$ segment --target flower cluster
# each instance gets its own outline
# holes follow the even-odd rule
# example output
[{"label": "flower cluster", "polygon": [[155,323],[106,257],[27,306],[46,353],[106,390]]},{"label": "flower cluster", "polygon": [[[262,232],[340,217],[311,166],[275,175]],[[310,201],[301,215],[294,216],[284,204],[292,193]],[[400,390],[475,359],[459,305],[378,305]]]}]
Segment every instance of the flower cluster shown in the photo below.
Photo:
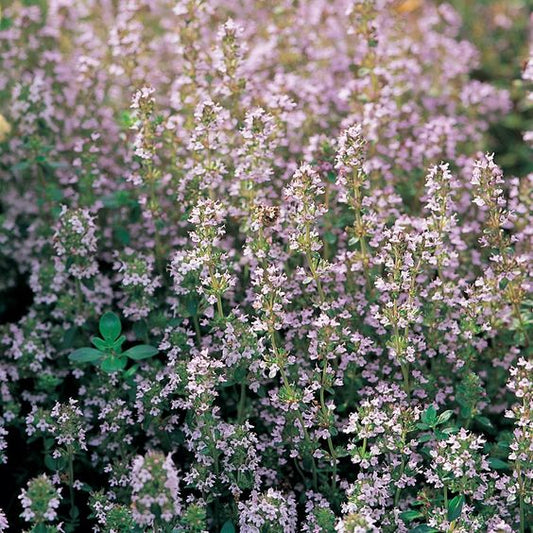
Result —
[{"label": "flower cluster", "polygon": [[70,210],[63,205],[60,215],[58,226],[54,235],[53,240],[54,249],[59,258],[63,259],[66,271],[73,277],[79,279],[91,277],[96,274],[98,268],[95,259],[95,252],[97,248],[96,227],[94,220],[87,209],[82,209]]},{"label": "flower cluster", "polygon": [[179,477],[170,455],[166,457],[159,452],[149,452],[144,456],[139,456],[135,458],[132,464],[130,481],[132,493],[132,514],[137,524],[149,526],[160,522],[171,522],[173,518],[180,515],[181,505],[179,494]]},{"label": "flower cluster", "polygon": [[7,519],[3,511],[1,509],[0,512],[0,532],[2,532],[6,531],[9,526],[8,525]]},{"label": "flower cluster", "polygon": [[248,500],[239,504],[241,512],[239,524],[241,531],[249,533],[259,533],[263,530],[267,529],[276,533],[296,533],[295,500],[293,495],[285,495],[270,488],[265,494],[253,492]]},{"label": "flower cluster", "polygon": [[[533,168],[526,161],[532,134],[512,131],[527,123],[533,60],[527,60],[519,83],[520,61],[502,48],[521,39],[527,57],[522,0],[494,1],[494,9],[457,0],[277,0],[131,0],[123,1],[7,0],[0,11],[0,268],[6,272],[0,281],[0,477],[20,499],[0,497],[0,530],[63,531],[218,533],[525,532],[533,520],[532,316]],[[491,48],[499,50],[509,67],[494,86],[486,81]],[[479,51],[467,38],[486,43],[469,12],[477,5],[495,42]]]},{"label": "flower cluster", "polygon": [[123,289],[123,299],[120,304],[123,313],[125,317],[131,317],[132,320],[139,320],[147,317],[152,310],[154,303],[154,293],[161,285],[161,278],[154,273],[155,261],[153,255],[145,255],[130,248],[125,248],[122,253],[117,254],[116,260],[113,266],[117,273],[117,277],[120,284]]},{"label": "flower cluster", "polygon": [[510,369],[511,377],[508,386],[516,397],[519,403],[515,404],[506,414],[507,417],[515,420],[515,428],[509,446],[510,453],[508,457],[512,465],[512,476],[508,481],[508,500],[513,501],[519,500],[530,506],[533,502],[532,494],[533,484],[533,450],[531,444],[533,440],[533,413],[531,408],[533,399],[533,362],[520,358],[517,362],[516,367]]},{"label": "flower cluster", "polygon": [[480,451],[483,447],[483,439],[470,434],[466,429],[462,428],[456,435],[451,435],[447,440],[438,442],[437,448],[430,452],[434,462],[433,470],[437,472],[436,483],[440,486],[444,486],[454,493],[469,494],[474,498],[480,500],[484,499],[486,494],[486,473],[490,469],[487,461]]},{"label": "flower cluster", "polygon": [[19,496],[23,509],[22,517],[26,522],[30,522],[36,525],[54,521],[58,518],[57,509],[61,502],[61,491],[55,487],[48,477],[44,474],[29,481],[26,489],[23,488]]}]

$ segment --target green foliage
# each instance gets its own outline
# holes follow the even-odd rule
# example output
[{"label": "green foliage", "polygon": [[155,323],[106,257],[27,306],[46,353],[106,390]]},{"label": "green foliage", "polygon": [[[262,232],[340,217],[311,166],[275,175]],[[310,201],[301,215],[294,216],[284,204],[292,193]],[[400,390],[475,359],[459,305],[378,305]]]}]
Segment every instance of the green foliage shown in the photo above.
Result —
[{"label": "green foliage", "polygon": [[236,531],[234,526],[232,522],[230,521],[226,521],[223,526],[220,532],[221,533],[235,533]]},{"label": "green foliage", "polygon": [[206,530],[207,524],[207,515],[205,507],[201,506],[198,504],[191,504],[186,508],[180,521],[180,525],[172,531],[175,533],[201,533]]},{"label": "green foliage", "polygon": [[[106,373],[112,373],[119,372],[125,369],[127,365],[128,359],[137,361],[149,358],[155,356],[158,352],[157,348],[153,346],[144,344],[134,346],[124,351],[122,350],[122,346],[126,339],[125,335],[120,335],[122,327],[119,317],[115,314],[111,312],[107,312],[100,318],[99,325],[99,331],[102,337],[92,337],[91,342],[96,348],[87,347],[83,347],[76,350],[69,355],[70,361],[78,363],[84,363],[88,362],[95,363]],[[137,369],[136,365],[130,368]],[[131,377],[130,373],[125,377]]]},{"label": "green foliage", "polygon": [[456,520],[460,517],[465,501],[465,497],[462,495],[460,495],[455,497],[449,501],[447,511],[447,515],[448,521],[452,522]]}]

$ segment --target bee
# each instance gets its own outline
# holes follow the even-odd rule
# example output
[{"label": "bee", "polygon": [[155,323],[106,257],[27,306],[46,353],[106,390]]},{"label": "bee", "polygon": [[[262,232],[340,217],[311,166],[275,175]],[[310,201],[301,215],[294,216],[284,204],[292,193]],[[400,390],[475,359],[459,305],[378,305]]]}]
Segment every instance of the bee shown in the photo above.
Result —
[{"label": "bee", "polygon": [[414,11],[420,7],[421,7],[423,3],[422,0],[403,0],[398,3],[395,7],[396,12],[401,14],[405,13],[409,13]]},{"label": "bee", "polygon": [[271,226],[275,223],[279,215],[280,209],[278,206],[268,206],[260,204],[256,206],[258,219],[261,224],[266,227]]}]

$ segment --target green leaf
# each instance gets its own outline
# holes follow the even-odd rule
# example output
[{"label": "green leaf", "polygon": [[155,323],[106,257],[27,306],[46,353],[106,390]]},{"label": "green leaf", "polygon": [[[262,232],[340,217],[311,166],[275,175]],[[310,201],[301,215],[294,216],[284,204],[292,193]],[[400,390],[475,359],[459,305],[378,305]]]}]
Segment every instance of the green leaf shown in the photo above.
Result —
[{"label": "green leaf", "polygon": [[76,334],[77,334],[78,328],[77,326],[70,328],[64,332],[62,347],[66,349],[67,348],[71,348],[74,342]]},{"label": "green leaf", "polygon": [[189,298],[186,304],[186,310],[188,314],[187,316],[192,316],[197,314],[198,312],[198,300],[195,298]]},{"label": "green leaf", "polygon": [[449,420],[453,414],[453,411],[449,410],[447,410],[440,414],[437,419],[437,425],[443,424]]},{"label": "green leaf", "polygon": [[337,239],[336,235],[330,232],[326,232],[324,235],[324,239],[328,244],[332,245],[336,243]]},{"label": "green leaf", "polygon": [[345,448],[339,447],[336,448],[337,454],[336,453],[338,459],[339,458],[347,457],[350,455],[348,451]]},{"label": "green leaf", "polygon": [[423,524],[418,526],[413,529],[411,529],[409,533],[438,533],[440,532],[436,529],[427,525],[428,524]]},{"label": "green leaf", "polygon": [[104,372],[108,373],[112,373],[117,372],[122,370],[126,367],[127,363],[127,357],[109,357],[103,360],[101,364],[101,368]]},{"label": "green leaf", "polygon": [[147,337],[148,329],[146,322],[143,320],[136,322],[133,325],[133,332],[134,332],[137,339],[141,340],[146,338]]},{"label": "green leaf", "polygon": [[459,495],[450,500],[448,504],[447,514],[448,522],[452,522],[459,518],[461,514],[465,500],[464,495]]},{"label": "green leaf", "polygon": [[91,290],[94,290],[95,288],[94,278],[89,278],[88,279],[84,279],[82,282],[85,287]]},{"label": "green leaf", "polygon": [[495,430],[494,426],[490,420],[490,419],[484,416],[476,416],[474,419],[482,428],[490,432]]},{"label": "green leaf", "polygon": [[449,435],[457,433],[459,431],[459,427],[455,427],[451,426],[453,427],[448,427],[441,430],[442,433],[446,435]]},{"label": "green leaf", "polygon": [[137,345],[123,352],[123,356],[124,355],[134,360],[139,360],[148,358],[153,356],[157,354],[158,352],[157,348],[149,345]]},{"label": "green leaf", "polygon": [[120,352],[121,350],[122,344],[125,342],[126,338],[124,335],[121,335],[118,339],[113,342],[112,347],[116,352]]},{"label": "green leaf", "polygon": [[228,521],[225,522],[221,529],[220,533],[235,533],[235,528],[232,522],[228,520]]},{"label": "green leaf", "polygon": [[89,347],[85,347],[74,351],[74,352],[69,355],[69,360],[75,362],[92,362],[97,361],[102,358],[105,354],[99,350],[94,349]]},{"label": "green leaf", "polygon": [[107,342],[106,342],[102,339],[98,337],[92,337],[91,339],[91,343],[99,350],[103,351],[104,352],[109,350],[109,346]]},{"label": "green leaf", "polygon": [[247,373],[247,369],[241,366],[236,369],[234,373],[234,377],[235,381],[239,383],[243,381],[246,377]]},{"label": "green leaf", "polygon": [[65,458],[61,456],[57,458],[53,458],[51,455],[47,454],[45,457],[44,462],[47,468],[55,472],[62,470],[67,466],[67,462]]},{"label": "green leaf", "polygon": [[133,126],[134,120],[134,119],[129,111],[123,110],[120,114],[120,120],[119,118],[121,125],[125,128],[130,128],[132,124]]},{"label": "green leaf", "polygon": [[501,438],[506,440],[501,440],[497,443],[497,447],[508,452],[509,452],[510,444],[509,440],[507,440],[511,438],[509,434],[505,434],[501,436]]},{"label": "green leaf", "polygon": [[114,232],[116,240],[118,240],[122,245],[127,246],[131,243],[131,238],[129,232],[124,228],[115,228]]},{"label": "green leaf", "polygon": [[417,439],[419,443],[425,443],[429,441],[433,438],[432,434],[428,433],[425,433],[427,434],[422,435]]},{"label": "green leaf", "polygon": [[103,338],[107,340],[113,341],[117,339],[121,332],[121,325],[119,317],[115,313],[107,312],[100,318],[99,327],[100,332]]},{"label": "green leaf", "polygon": [[47,533],[47,528],[46,524],[42,523],[38,523],[40,524],[36,524],[31,531],[31,533]]},{"label": "green leaf", "polygon": [[498,470],[508,469],[510,465],[506,462],[500,459],[494,457],[490,457],[488,460],[489,463],[492,468]]},{"label": "green leaf", "polygon": [[4,31],[8,29],[12,26],[13,21],[11,18],[7,17],[1,17],[0,15],[0,31]]},{"label": "green leaf", "polygon": [[21,161],[11,166],[11,171],[25,170],[31,166],[31,162],[29,161]]},{"label": "green leaf", "polygon": [[140,365],[134,364],[124,373],[124,378],[127,379],[133,377],[139,366]]},{"label": "green leaf", "polygon": [[400,515],[400,516],[403,521],[408,522],[419,518],[423,518],[423,514],[416,510],[409,510],[404,512],[403,511]]},{"label": "green leaf", "polygon": [[435,432],[435,436],[437,439],[438,440],[446,440],[448,437],[447,433],[441,431],[436,429]]},{"label": "green leaf", "polygon": [[432,426],[434,425],[437,419],[436,412],[436,408],[432,405],[430,405],[422,415],[421,419],[422,421],[423,422]]}]

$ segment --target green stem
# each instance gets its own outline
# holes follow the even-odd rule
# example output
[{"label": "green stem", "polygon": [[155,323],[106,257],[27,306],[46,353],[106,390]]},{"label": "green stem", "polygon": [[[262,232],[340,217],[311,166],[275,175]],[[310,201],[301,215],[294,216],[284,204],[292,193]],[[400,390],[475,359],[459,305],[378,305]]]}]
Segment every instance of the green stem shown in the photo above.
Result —
[{"label": "green stem", "polygon": [[[152,162],[150,162],[147,167],[146,174],[147,180],[149,184],[149,193],[150,209],[152,216],[158,214],[152,210],[159,208],[159,204],[157,196],[156,185],[156,178],[153,167]],[[163,249],[160,232],[158,227],[157,220],[154,221],[154,238],[155,244],[154,248],[156,268],[161,273],[164,269],[164,258]]]},{"label": "green stem", "polygon": [[519,529],[520,533],[525,533],[525,510],[524,501],[522,496],[520,496],[519,501],[520,522]]},{"label": "green stem", "polygon": [[73,488],[74,481],[74,477],[73,460],[74,456],[73,451],[71,445],[68,448],[68,481],[69,487],[70,509],[70,515],[72,519],[75,515],[74,486]]},{"label": "green stem", "polygon": [[200,346],[202,339],[202,338],[199,321],[198,316],[196,313],[192,315],[193,325],[195,330],[197,342]]},{"label": "green stem", "polygon": [[515,303],[513,303],[513,310],[517,319],[519,323],[520,329],[524,336],[525,343],[525,347],[528,348],[530,343],[527,326],[526,328],[523,318],[522,317],[522,316],[519,305]]},{"label": "green stem", "polygon": [[[298,408],[297,418],[301,425],[304,436],[304,440],[309,447],[311,444],[311,440],[303,419],[303,416]],[[312,466],[313,484],[314,491],[318,489],[318,477],[316,464],[314,456],[311,453],[310,457]],[[270,329],[269,331],[271,343],[277,359],[279,360],[279,351],[275,337],[275,333],[273,329]],[[280,367],[280,374],[284,385],[288,390],[292,389],[289,382],[284,368]]]},{"label": "green stem", "polygon": [[322,303],[325,301],[325,294],[323,290],[321,282],[319,277],[314,266],[310,250],[305,253],[309,268],[311,272],[313,278],[316,284],[319,296]]},{"label": "green stem", "polygon": [[241,383],[240,392],[240,396],[237,413],[237,418],[238,424],[242,424],[245,418],[246,400],[246,382],[243,380]]},{"label": "green stem", "polygon": [[523,491],[523,483],[520,466],[518,464],[516,470],[518,483],[519,501],[519,517],[520,515],[519,532],[521,533],[525,533],[525,528],[526,524],[525,517],[525,509]]},{"label": "green stem", "polygon": [[217,294],[217,310],[219,318],[223,319],[224,318],[224,314],[222,304],[221,298],[219,294]]},{"label": "green stem", "polygon": [[330,452],[330,454],[332,458],[332,475],[331,484],[332,492],[336,491],[337,464],[337,458],[335,449],[333,445],[331,437],[328,437],[327,441]]},{"label": "green stem", "polygon": [[[319,296],[321,306],[325,303],[326,299],[319,276],[316,271],[311,255],[310,249],[308,249],[305,255],[314,280],[316,284]],[[327,359],[324,354],[321,381],[321,385],[319,394],[322,411],[326,416],[328,410],[325,403],[325,384],[327,376]],[[337,465],[337,459],[335,449],[332,442],[331,436],[329,436],[327,440],[332,462],[332,478],[331,483],[332,491],[335,491],[336,487]],[[308,235],[309,233],[309,227],[306,228]]]},{"label": "green stem", "polygon": [[301,477],[305,485],[306,479],[305,475],[298,462],[296,458],[295,457],[294,459],[294,463],[297,471]]},{"label": "green stem", "polygon": [[221,296],[219,291],[218,282],[215,286],[214,279],[215,281],[215,266],[211,260],[208,265],[209,275],[211,279],[213,292],[216,293],[217,303],[217,313],[220,319],[224,319],[224,314],[222,304]]},{"label": "green stem", "polygon": [[[335,491],[336,487],[337,465],[337,458],[336,454],[335,449],[332,442],[331,435],[327,439],[328,447],[330,452],[332,464],[332,476],[331,483],[332,491]],[[327,360],[324,356],[322,372],[321,386],[319,394],[321,407],[325,416],[328,412],[325,402],[325,383],[327,375]]]},{"label": "green stem", "polygon": [[[330,193],[329,195],[330,182],[326,180],[325,195],[325,210],[327,215],[329,215],[329,199]],[[324,222],[324,228],[326,233],[331,233],[332,226],[330,221],[330,217],[326,215]],[[327,261],[330,256],[330,249],[329,244],[327,239],[324,239],[324,257]]]},{"label": "green stem", "polygon": [[401,369],[403,377],[404,383],[404,389],[409,399],[410,395],[410,391],[409,374],[409,367],[408,363],[402,362],[401,365]]},{"label": "green stem", "polygon": [[358,239],[359,243],[361,257],[361,261],[363,265],[363,272],[365,279],[365,289],[370,290],[372,285],[367,267],[368,263],[368,258],[367,247],[363,230],[362,211],[362,200],[363,196],[361,193],[361,186],[359,183],[360,176],[359,172],[361,171],[357,170],[352,173],[352,181],[354,200],[352,207],[355,218],[353,226],[354,234]]},{"label": "green stem", "polygon": [[77,311],[81,316],[83,309],[83,297],[81,287],[81,283],[79,278],[76,278],[75,281],[76,293],[76,297]]},{"label": "green stem", "polygon": [[[394,500],[394,507],[396,508],[398,505],[400,498],[401,493],[401,489],[398,485],[396,488]],[[404,472],[405,466],[405,458],[406,457],[402,456],[402,461],[400,469],[400,479]]]}]

